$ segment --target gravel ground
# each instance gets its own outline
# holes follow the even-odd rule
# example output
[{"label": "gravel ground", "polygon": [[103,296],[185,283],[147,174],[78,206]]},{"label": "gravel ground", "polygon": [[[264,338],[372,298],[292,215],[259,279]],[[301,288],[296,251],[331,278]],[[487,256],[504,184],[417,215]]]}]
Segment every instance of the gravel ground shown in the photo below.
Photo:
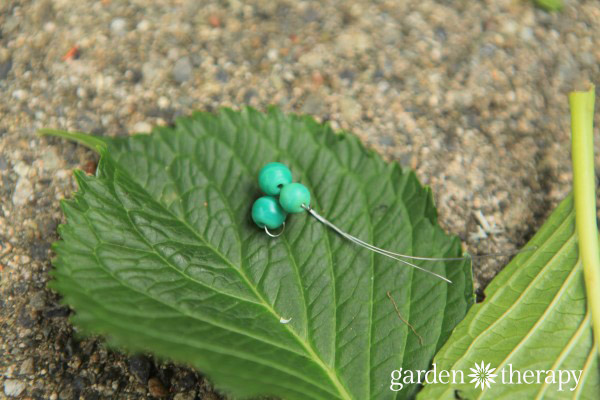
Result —
[{"label": "gravel ground", "polygon": [[[315,2],[303,1],[202,1],[189,0],[131,1],[2,1],[0,10],[0,395],[49,399],[145,398],[149,396],[178,399],[219,398],[194,371],[143,356],[130,357],[104,347],[101,341],[80,338],[68,321],[69,309],[60,306],[58,296],[46,288],[51,255],[50,244],[57,239],[56,226],[63,220],[58,201],[76,191],[72,177],[74,167],[93,172],[97,158],[92,152],[63,140],[40,138],[34,134],[41,127],[56,127],[114,136],[149,130],[153,124],[170,124],[177,115],[224,106],[238,107],[248,104],[261,109],[273,103],[288,111],[307,113],[354,133],[389,159],[415,169],[421,180],[433,188],[443,228],[461,237],[471,251],[483,252],[516,249],[526,242],[570,188],[568,91],[589,81],[600,82],[600,3],[569,1],[559,15],[534,9],[528,1],[492,0],[479,2],[381,1],[374,4],[364,1]],[[507,261],[499,258],[474,265],[478,289],[484,287]]]}]

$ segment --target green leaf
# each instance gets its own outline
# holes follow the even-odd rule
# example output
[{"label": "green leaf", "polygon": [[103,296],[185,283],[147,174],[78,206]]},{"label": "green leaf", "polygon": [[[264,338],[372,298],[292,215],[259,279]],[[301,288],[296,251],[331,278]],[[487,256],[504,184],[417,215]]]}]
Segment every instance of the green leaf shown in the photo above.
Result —
[{"label": "green leaf", "polygon": [[[334,133],[328,125],[320,125],[310,117],[288,116],[273,108],[266,115],[248,108],[240,112],[225,109],[217,114],[199,113],[178,120],[174,127],[156,127],[151,134],[98,141],[71,137],[102,152],[96,177],[75,173],[80,189],[73,200],[62,203],[68,222],[59,230],[63,240],[57,243],[53,285],[76,312],[73,321],[87,333],[105,335],[111,344],[132,351],[145,351],[194,366],[208,376],[221,390],[240,397],[268,394],[290,399],[327,399],[406,398],[416,391],[416,385],[399,394],[389,391],[391,371],[400,367],[425,369],[474,300],[469,262],[419,263],[425,267],[451,278],[453,285],[355,246],[304,213],[289,216],[284,235],[273,240],[251,222],[250,209],[258,195],[257,173],[266,162],[279,161],[289,165],[296,180],[311,189],[315,209],[352,234],[384,248],[429,257],[460,256],[460,240],[447,236],[438,226],[430,189],[421,187],[412,171],[406,172],[363,147],[355,136]],[[399,318],[387,292],[393,297],[401,313],[424,339],[424,344]],[[292,319],[285,325],[279,319]]]},{"label": "green leaf", "polygon": [[561,11],[563,7],[563,1],[561,0],[534,0],[535,5],[540,8],[550,12],[559,11]]},{"label": "green leaf", "polygon": [[[582,265],[579,261],[575,228],[575,214],[571,195],[561,203],[527,246],[537,246],[537,250],[519,254],[491,283],[485,292],[486,298],[481,304],[475,304],[434,359],[437,370],[462,370],[465,374],[465,384],[430,384],[419,394],[419,398],[454,399],[456,394],[464,399],[565,398],[584,399],[596,399],[600,390],[600,373],[598,363],[598,354],[593,342],[590,315],[587,309]],[[573,379],[559,391],[558,383],[545,383],[547,374],[542,374],[541,384],[502,384],[502,370],[510,367],[522,373],[526,370],[582,370],[580,381],[575,390],[570,391],[574,384]],[[489,389],[476,389],[466,376],[471,373],[470,369],[482,361],[490,364],[498,376]]]}]

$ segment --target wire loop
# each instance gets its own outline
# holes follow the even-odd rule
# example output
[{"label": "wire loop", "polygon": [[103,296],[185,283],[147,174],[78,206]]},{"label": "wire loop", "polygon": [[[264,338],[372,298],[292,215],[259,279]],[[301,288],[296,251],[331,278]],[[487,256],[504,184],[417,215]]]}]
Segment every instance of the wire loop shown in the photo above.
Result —
[{"label": "wire loop", "polygon": [[273,238],[276,238],[282,235],[285,230],[285,222],[284,220],[281,231],[277,234],[275,234],[271,233],[268,229],[267,226],[264,226],[264,229],[267,234],[268,235]]}]

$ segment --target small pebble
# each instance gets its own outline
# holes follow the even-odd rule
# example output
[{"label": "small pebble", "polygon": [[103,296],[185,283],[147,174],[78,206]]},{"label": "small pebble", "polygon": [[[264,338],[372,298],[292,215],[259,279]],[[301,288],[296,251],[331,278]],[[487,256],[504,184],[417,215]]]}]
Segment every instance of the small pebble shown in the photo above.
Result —
[{"label": "small pebble", "polygon": [[127,24],[126,20],[122,18],[117,18],[113,19],[110,25],[111,31],[112,31],[117,34],[120,35],[124,34],[126,30]]},{"label": "small pebble", "polygon": [[133,127],[133,132],[131,133],[150,133],[152,129],[152,125],[150,123],[143,121],[141,121],[136,123]]},{"label": "small pebble", "polygon": [[349,97],[344,97],[340,102],[340,109],[342,116],[346,121],[353,122],[358,121],[361,117],[362,109],[360,104],[355,100]]},{"label": "small pebble", "polygon": [[65,386],[59,393],[58,398],[60,400],[71,400],[74,398],[74,394],[73,389],[71,385],[67,385],[69,386]]},{"label": "small pebble", "polygon": [[196,397],[195,393],[191,393],[189,392],[187,393],[180,393],[176,394],[173,398],[173,400],[194,400]]},{"label": "small pebble", "polygon": [[27,358],[21,365],[19,372],[20,375],[30,375],[34,373],[34,363],[33,358]]},{"label": "small pebble", "polygon": [[303,113],[310,114],[318,116],[318,115],[322,114],[325,107],[325,103],[320,95],[310,93],[302,106],[301,110]]},{"label": "small pebble", "polygon": [[228,82],[229,78],[229,77],[228,73],[224,70],[223,69],[219,69],[217,72],[216,76],[217,80],[224,83]]},{"label": "small pebble", "polygon": [[8,76],[8,74],[12,68],[12,61],[10,58],[9,60],[2,62],[0,62],[0,81],[6,79]]},{"label": "small pebble", "polygon": [[530,41],[534,39],[534,31],[529,27],[525,27],[521,29],[520,34],[521,39],[525,41]]},{"label": "small pebble", "polygon": [[381,136],[379,140],[380,145],[384,146],[385,147],[390,147],[394,146],[395,143],[393,137],[387,136]]},{"label": "small pebble", "polygon": [[18,100],[24,100],[27,96],[28,93],[25,90],[19,89],[14,91],[13,90],[12,97]]},{"label": "small pebble", "polygon": [[140,355],[136,355],[129,358],[128,361],[129,370],[136,378],[140,383],[145,384],[148,382],[151,366],[150,362],[146,356]]},{"label": "small pebble", "polygon": [[23,382],[17,380],[11,379],[7,379],[4,383],[4,392],[6,396],[11,397],[17,397],[21,395],[25,389],[27,385]]},{"label": "small pebble", "polygon": [[53,148],[49,148],[48,150],[44,152],[42,159],[44,163],[44,169],[49,171],[56,170],[60,164],[60,161],[56,152]]},{"label": "small pebble", "polygon": [[32,295],[31,299],[29,300],[29,304],[35,312],[36,311],[40,311],[44,309],[46,304],[46,296],[44,291],[37,291],[36,293]]},{"label": "small pebble", "polygon": [[146,20],[142,20],[137,24],[136,29],[142,32],[144,32],[148,31],[150,27],[150,23]]},{"label": "small pebble", "polygon": [[167,97],[163,96],[161,96],[158,100],[158,106],[161,108],[165,108],[169,107],[170,103],[169,99]]},{"label": "small pebble", "polygon": [[217,28],[221,26],[221,21],[219,17],[215,15],[210,15],[208,21],[209,19],[209,23],[213,28]]},{"label": "small pebble", "polygon": [[20,177],[25,177],[29,174],[30,168],[27,164],[21,161],[20,161],[15,164],[14,169],[15,173]]},{"label": "small pebble", "polygon": [[168,391],[163,384],[158,378],[154,377],[153,377],[148,380],[148,390],[150,394],[151,395],[158,398],[166,397],[167,396],[169,392]]},{"label": "small pebble", "polygon": [[187,57],[183,57],[178,59],[175,64],[173,68],[173,72],[172,72],[174,80],[179,83],[183,83],[191,79],[192,75],[192,65],[190,59]]},{"label": "small pebble", "polygon": [[12,197],[12,201],[15,206],[21,206],[29,202],[30,198],[33,194],[33,188],[32,184],[28,178],[24,177],[20,177],[17,181],[17,183]]},{"label": "small pebble", "polygon": [[267,58],[272,61],[273,61],[277,60],[278,56],[278,50],[276,49],[269,49],[267,53]]}]

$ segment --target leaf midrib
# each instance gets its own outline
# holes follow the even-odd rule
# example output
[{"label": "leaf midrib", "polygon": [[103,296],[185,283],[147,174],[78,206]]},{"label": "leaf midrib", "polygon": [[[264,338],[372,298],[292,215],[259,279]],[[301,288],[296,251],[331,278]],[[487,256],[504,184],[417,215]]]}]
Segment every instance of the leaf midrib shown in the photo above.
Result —
[{"label": "leaf midrib", "polygon": [[298,264],[295,256],[292,251],[290,244],[287,237],[283,235],[282,240],[287,250],[287,256],[290,260],[293,266],[294,272],[297,278],[298,282],[300,282],[299,286],[303,304],[304,304],[303,310],[305,321],[306,337],[309,344],[311,340],[310,327],[310,320],[308,314],[308,305],[304,287],[301,283],[301,277]]}]

